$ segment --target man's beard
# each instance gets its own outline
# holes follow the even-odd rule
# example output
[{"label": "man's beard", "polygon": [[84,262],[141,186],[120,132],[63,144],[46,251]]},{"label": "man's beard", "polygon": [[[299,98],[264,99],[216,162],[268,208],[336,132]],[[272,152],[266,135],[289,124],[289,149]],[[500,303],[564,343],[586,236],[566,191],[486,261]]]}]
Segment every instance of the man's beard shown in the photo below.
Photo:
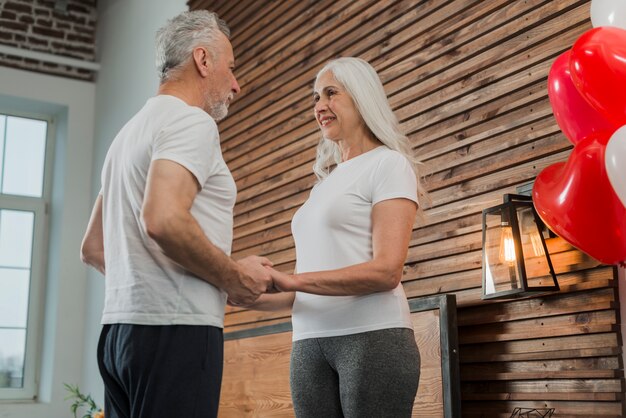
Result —
[{"label": "man's beard", "polygon": [[215,121],[219,121],[223,119],[227,116],[228,112],[228,105],[233,96],[229,95],[226,99],[219,98],[215,92],[208,92],[205,97],[206,107],[207,112]]},{"label": "man's beard", "polygon": [[215,121],[219,121],[223,119],[227,116],[228,112],[228,107],[227,102],[223,101],[218,102],[214,102],[208,105],[208,108],[207,112]]}]

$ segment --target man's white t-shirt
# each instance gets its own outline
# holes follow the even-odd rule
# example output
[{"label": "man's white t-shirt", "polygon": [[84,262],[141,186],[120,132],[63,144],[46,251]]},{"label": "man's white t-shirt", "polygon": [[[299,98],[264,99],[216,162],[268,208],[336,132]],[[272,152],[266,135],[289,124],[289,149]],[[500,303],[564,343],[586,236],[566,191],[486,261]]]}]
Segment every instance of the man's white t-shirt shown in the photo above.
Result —
[{"label": "man's white t-shirt", "polygon": [[[344,267],[369,261],[373,259],[371,211],[374,205],[383,200],[403,198],[417,202],[417,181],[409,161],[401,154],[385,146],[381,146],[339,164],[332,173],[313,188],[309,198],[293,217],[292,231],[296,245],[296,269],[298,273],[339,269]],[[327,296],[296,292],[292,315],[293,341],[309,338],[330,337],[391,328],[412,328],[408,303],[402,286],[400,283],[394,290],[361,296]]]},{"label": "man's white t-shirt", "polygon": [[201,187],[191,209],[191,213],[211,242],[227,254],[231,251],[233,223],[233,208],[236,197],[236,185],[222,157],[216,122],[199,107],[192,107],[174,96],[160,95],[148,100],[144,106],[121,130],[112,143],[105,160],[102,172],[103,218],[106,275],[105,300],[102,324],[123,323],[154,325],[168,325],[175,324],[223,326],[224,310],[227,295],[221,290],[195,276],[165,256],[160,248],[147,234],[140,217],[149,166],[153,160],[171,160],[183,166],[193,174]]}]

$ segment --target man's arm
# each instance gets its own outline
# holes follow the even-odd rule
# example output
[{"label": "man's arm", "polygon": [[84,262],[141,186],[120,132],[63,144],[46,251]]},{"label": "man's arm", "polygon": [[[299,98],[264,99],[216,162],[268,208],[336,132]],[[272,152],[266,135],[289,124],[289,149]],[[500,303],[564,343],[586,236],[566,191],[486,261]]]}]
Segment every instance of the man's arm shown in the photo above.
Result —
[{"label": "man's arm", "polygon": [[144,227],[147,233],[161,248],[168,257],[202,279],[226,291],[232,301],[238,303],[252,303],[272,285],[271,276],[263,265],[272,265],[266,258],[253,256],[236,263],[222,251],[209,241],[194,217],[189,212],[199,189],[198,182],[191,172],[179,164],[169,160],[155,160],[150,165],[141,216]]},{"label": "man's arm", "polygon": [[105,274],[104,248],[102,222],[102,195],[98,195],[92,211],[86,232],[81,245],[81,260],[85,263],[97,269],[100,273]]}]

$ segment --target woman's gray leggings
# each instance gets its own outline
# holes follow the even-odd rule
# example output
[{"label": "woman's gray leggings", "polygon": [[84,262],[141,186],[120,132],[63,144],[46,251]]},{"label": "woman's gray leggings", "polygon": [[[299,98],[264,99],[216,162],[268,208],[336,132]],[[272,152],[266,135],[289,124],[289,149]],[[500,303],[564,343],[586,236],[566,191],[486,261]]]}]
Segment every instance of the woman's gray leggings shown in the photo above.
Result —
[{"label": "woman's gray leggings", "polygon": [[407,328],[393,328],[336,337],[314,338],[295,341],[292,348],[290,378],[292,398],[297,418],[386,418],[399,418],[410,417],[419,382],[420,370],[420,358],[413,331]]}]

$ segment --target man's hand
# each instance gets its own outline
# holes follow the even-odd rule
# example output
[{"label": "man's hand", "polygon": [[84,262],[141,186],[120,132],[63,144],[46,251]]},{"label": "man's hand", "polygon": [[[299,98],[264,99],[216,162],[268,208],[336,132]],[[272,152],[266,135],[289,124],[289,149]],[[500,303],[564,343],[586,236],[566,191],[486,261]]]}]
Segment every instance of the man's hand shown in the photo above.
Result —
[{"label": "man's hand", "polygon": [[228,296],[228,300],[229,304],[236,306],[251,304],[262,294],[268,291],[273,286],[272,277],[266,267],[270,267],[273,265],[271,261],[265,257],[253,256],[249,256],[237,261],[242,271],[239,281],[231,284],[227,290]]}]

